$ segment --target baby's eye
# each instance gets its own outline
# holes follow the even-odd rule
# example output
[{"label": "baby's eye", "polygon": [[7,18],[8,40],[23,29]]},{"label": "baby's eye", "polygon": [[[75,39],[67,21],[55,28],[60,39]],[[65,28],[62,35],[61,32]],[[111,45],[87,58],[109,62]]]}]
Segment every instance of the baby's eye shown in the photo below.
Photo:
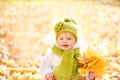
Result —
[{"label": "baby's eye", "polygon": [[71,38],[67,38],[67,40],[71,40]]},{"label": "baby's eye", "polygon": [[63,38],[59,38],[59,40],[63,40]]}]

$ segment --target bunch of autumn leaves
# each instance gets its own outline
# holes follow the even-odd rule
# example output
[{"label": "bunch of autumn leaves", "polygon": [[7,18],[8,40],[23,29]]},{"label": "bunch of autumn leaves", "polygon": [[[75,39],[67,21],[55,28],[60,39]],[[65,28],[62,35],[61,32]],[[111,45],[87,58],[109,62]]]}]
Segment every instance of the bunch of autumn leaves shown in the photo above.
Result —
[{"label": "bunch of autumn leaves", "polygon": [[85,76],[88,71],[93,71],[94,72],[96,77],[99,78],[103,75],[101,74],[104,74],[106,70],[107,70],[109,66],[109,62],[107,62],[107,60],[101,55],[103,54],[101,54],[96,51],[92,50],[89,50],[85,52],[82,57],[78,57],[78,63],[80,67],[79,66],[78,70],[81,76]]}]

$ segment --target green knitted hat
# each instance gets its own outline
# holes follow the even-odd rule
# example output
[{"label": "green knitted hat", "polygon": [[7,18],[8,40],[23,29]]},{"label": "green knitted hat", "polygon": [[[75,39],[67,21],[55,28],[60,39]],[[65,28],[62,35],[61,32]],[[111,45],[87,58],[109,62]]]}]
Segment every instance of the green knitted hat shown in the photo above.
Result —
[{"label": "green knitted hat", "polygon": [[61,34],[63,32],[71,32],[75,37],[77,42],[78,39],[76,26],[78,25],[76,23],[73,19],[69,18],[65,18],[64,21],[60,21],[60,22],[56,24],[54,29],[56,34],[56,41],[57,39],[59,34]]}]

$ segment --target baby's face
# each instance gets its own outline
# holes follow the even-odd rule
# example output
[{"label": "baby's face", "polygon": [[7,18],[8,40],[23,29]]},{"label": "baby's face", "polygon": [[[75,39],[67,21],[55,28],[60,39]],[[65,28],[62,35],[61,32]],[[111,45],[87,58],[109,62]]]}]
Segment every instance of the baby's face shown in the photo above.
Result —
[{"label": "baby's face", "polygon": [[68,32],[64,32],[62,33],[58,36],[57,41],[58,46],[60,49],[66,51],[64,50],[72,49],[76,41],[74,35],[72,33]]}]

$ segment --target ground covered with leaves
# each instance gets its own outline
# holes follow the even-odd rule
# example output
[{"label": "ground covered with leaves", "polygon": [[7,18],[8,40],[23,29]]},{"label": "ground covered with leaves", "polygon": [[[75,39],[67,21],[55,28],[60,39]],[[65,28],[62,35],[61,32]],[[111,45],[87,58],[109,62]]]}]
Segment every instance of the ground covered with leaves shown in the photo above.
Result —
[{"label": "ground covered with leaves", "polygon": [[61,19],[65,18],[66,17],[70,17],[75,18],[79,26],[78,29],[79,40],[81,47],[81,55],[89,49],[95,50],[102,54],[110,63],[110,66],[102,76],[99,80],[120,80],[120,2],[113,2],[83,1],[76,0],[76,1],[44,1],[9,1],[5,0],[7,1],[2,0],[4,1],[0,1],[0,80],[38,80],[42,77],[41,76],[39,72],[40,63],[41,59],[46,53],[54,42],[54,33],[53,28],[55,23]]}]

